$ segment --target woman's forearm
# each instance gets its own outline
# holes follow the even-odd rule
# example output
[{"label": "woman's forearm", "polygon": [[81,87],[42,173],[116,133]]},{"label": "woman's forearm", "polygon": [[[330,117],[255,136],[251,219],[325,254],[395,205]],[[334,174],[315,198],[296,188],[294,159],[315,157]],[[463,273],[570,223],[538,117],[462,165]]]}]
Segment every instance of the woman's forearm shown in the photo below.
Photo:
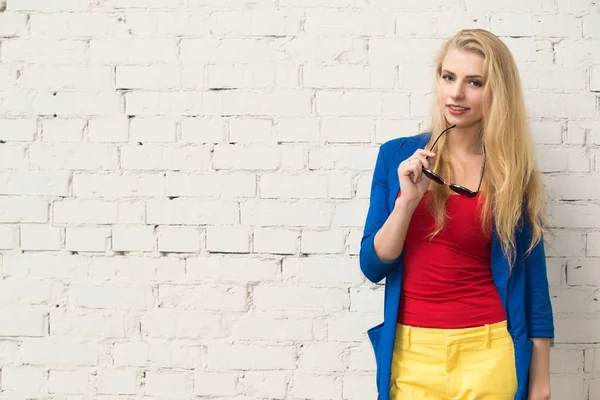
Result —
[{"label": "woman's forearm", "polygon": [[550,399],[550,339],[542,338],[533,338],[533,353],[529,373],[529,399],[536,400],[545,400]]},{"label": "woman's forearm", "polygon": [[394,209],[384,224],[375,235],[374,240],[374,245],[375,253],[381,261],[388,262],[394,260],[399,257],[402,252],[409,224],[416,206],[402,201],[400,199],[396,201]]}]

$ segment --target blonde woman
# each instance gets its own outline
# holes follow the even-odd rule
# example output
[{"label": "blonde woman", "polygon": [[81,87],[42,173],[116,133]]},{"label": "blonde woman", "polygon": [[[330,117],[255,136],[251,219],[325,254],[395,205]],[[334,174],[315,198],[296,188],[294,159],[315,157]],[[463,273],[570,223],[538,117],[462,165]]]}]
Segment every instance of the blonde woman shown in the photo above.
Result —
[{"label": "blonde woman", "polygon": [[553,315],[549,295],[543,238],[543,187],[536,167],[518,71],[510,51],[500,39],[485,30],[461,30],[444,44],[436,63],[436,92],[431,127],[427,133],[391,140],[381,146],[374,171],[369,208],[360,250],[360,268],[371,282],[385,280],[384,322],[368,331],[376,355],[378,400],[450,399],[457,400],[537,400],[550,398],[549,367],[550,340],[554,335]]}]

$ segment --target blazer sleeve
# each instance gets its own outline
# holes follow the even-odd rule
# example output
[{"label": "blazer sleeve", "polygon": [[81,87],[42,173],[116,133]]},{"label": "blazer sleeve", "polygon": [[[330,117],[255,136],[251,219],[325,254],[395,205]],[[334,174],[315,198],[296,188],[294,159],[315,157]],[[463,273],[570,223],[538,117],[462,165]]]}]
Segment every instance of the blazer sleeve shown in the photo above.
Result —
[{"label": "blazer sleeve", "polygon": [[384,145],[381,145],[379,150],[373,176],[370,197],[370,202],[360,247],[359,257],[360,267],[364,275],[372,282],[377,283],[387,276],[398,264],[402,256],[401,254],[397,259],[387,262],[381,261],[375,252],[374,247],[374,238],[376,234],[386,221],[389,215],[388,198],[389,200],[388,166],[385,157]]},{"label": "blazer sleeve", "polygon": [[[539,243],[536,245],[525,259],[525,309],[526,313],[528,334],[529,338],[554,338],[554,333],[553,312],[550,297],[546,266],[546,259],[544,245],[544,237],[542,236]],[[522,247],[525,252],[529,247],[531,236],[531,226],[527,221],[523,232],[525,240]]]}]

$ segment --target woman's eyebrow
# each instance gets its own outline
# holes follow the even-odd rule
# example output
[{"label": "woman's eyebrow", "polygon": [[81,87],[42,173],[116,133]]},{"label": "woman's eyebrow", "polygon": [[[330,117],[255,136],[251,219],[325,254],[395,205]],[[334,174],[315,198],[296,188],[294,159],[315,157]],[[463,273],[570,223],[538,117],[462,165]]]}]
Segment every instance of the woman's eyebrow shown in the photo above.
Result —
[{"label": "woman's eyebrow", "polygon": [[[467,76],[467,78],[482,78],[482,76],[478,75],[471,75]],[[444,73],[444,72],[452,75],[456,75],[453,72],[446,70],[441,71]]]}]

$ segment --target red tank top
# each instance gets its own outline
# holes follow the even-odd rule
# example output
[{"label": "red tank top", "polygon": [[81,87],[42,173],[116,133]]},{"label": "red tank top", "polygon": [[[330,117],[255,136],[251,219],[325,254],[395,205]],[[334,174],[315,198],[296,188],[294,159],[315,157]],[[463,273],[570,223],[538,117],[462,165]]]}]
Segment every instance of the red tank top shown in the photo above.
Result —
[{"label": "red tank top", "polygon": [[474,199],[458,195],[451,195],[446,204],[448,218],[444,229],[430,241],[426,236],[433,231],[434,218],[427,210],[426,202],[429,195],[428,190],[414,213],[410,222],[403,250],[403,278],[398,319],[398,323],[418,327],[446,329],[471,327],[500,322],[506,319],[505,312],[492,278],[491,267],[491,238],[482,232],[480,210],[478,206],[479,193]]}]

